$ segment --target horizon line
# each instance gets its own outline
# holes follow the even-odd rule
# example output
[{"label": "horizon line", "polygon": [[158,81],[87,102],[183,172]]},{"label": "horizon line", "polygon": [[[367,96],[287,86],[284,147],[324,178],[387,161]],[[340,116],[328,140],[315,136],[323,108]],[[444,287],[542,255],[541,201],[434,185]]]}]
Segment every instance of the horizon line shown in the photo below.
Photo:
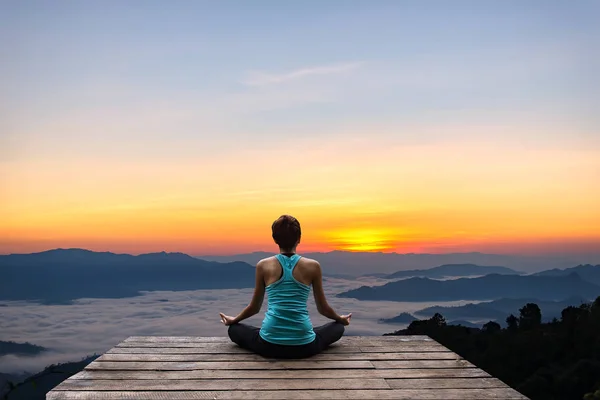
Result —
[{"label": "horizon line", "polygon": [[[303,254],[320,254],[343,253],[368,254],[397,255],[460,255],[477,254],[491,256],[509,257],[514,256],[531,258],[544,257],[577,256],[600,256],[600,253],[578,253],[559,255],[549,253],[545,254],[502,253],[486,253],[479,251],[451,252],[445,253],[418,253],[412,252],[406,253],[402,253],[395,251],[390,252],[382,251],[363,251],[341,250],[331,250],[329,251],[308,251]],[[248,252],[225,254],[195,254],[178,251],[166,251],[166,250],[150,252],[134,253],[116,252],[108,250],[101,251],[88,249],[79,247],[57,247],[44,250],[26,253],[0,253],[0,256],[21,255],[27,255],[38,254],[60,250],[66,251],[71,250],[77,250],[95,253],[108,253],[118,255],[129,255],[134,256],[165,253],[166,254],[183,254],[194,258],[209,257],[231,257],[243,255],[250,255],[260,253],[277,254],[273,251],[263,250],[257,250]]]}]

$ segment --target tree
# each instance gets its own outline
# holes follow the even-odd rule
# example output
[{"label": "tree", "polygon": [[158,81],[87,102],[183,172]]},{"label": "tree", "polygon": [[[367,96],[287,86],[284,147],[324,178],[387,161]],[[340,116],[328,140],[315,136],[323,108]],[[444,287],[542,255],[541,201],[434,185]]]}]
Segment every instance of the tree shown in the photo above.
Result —
[{"label": "tree", "polygon": [[562,310],[561,315],[561,319],[565,326],[570,327],[575,325],[582,316],[584,311],[578,307],[569,306]]},{"label": "tree", "polygon": [[507,328],[508,330],[513,331],[518,329],[518,323],[519,321],[517,317],[516,317],[512,314],[511,314],[506,318]]},{"label": "tree", "polygon": [[444,317],[440,314],[439,313],[435,313],[431,318],[430,320],[432,324],[439,327],[446,326],[446,321]]},{"label": "tree", "polygon": [[597,318],[599,318],[600,316],[600,296],[598,296],[592,304],[590,308],[590,311],[592,315],[592,317]]},{"label": "tree", "polygon": [[519,327],[524,330],[532,329],[540,326],[542,316],[541,311],[538,305],[534,303],[528,303],[520,309]]},{"label": "tree", "polygon": [[498,323],[494,321],[490,321],[485,324],[484,324],[482,328],[483,332],[489,333],[493,333],[501,331],[501,325]]}]

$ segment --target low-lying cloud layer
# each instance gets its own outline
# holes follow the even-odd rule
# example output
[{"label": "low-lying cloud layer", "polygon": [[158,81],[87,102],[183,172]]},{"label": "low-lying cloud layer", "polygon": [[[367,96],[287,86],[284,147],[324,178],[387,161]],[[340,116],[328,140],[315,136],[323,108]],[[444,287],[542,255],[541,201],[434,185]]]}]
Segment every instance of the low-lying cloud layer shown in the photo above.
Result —
[{"label": "low-lying cloud layer", "polygon": [[[205,290],[170,292],[147,292],[137,297],[117,299],[80,299],[69,305],[43,305],[25,302],[4,302],[5,306],[1,308],[0,340],[10,340],[20,342],[28,342],[50,348],[49,352],[34,357],[0,356],[0,372],[13,372],[20,371],[37,372],[52,363],[75,361],[93,353],[102,354],[131,335],[192,336],[226,336],[226,329],[220,322],[218,312],[235,315],[246,306],[252,296],[252,289],[232,290]],[[328,300],[338,313],[353,313],[352,323],[346,330],[347,335],[378,335],[398,329],[399,325],[378,324],[378,318],[389,318],[403,312],[413,312],[435,303],[405,303],[381,301],[374,302],[333,297],[338,293],[366,284],[374,284],[378,279],[349,280],[329,278],[325,283]],[[317,313],[312,296],[309,300],[309,308],[314,326],[329,321]],[[261,313],[247,322],[259,326],[266,310],[266,301]],[[467,302],[450,302],[443,305],[459,305]]]}]

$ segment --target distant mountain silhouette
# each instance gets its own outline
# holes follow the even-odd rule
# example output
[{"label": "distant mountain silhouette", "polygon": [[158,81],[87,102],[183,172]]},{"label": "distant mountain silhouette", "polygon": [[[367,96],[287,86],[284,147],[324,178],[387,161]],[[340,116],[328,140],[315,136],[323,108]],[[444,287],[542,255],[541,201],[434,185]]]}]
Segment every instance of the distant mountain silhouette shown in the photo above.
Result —
[{"label": "distant mountain silhouette", "polygon": [[[464,253],[432,254],[365,252],[334,251],[328,252],[303,252],[299,249],[301,255],[318,260],[322,265],[324,275],[331,274],[338,274],[354,276],[361,276],[367,274],[389,274],[401,270],[423,269],[441,265],[450,264],[499,265],[509,268],[530,272],[543,270],[551,268],[563,268],[600,259],[600,254],[563,257],[553,255],[543,256],[528,256],[488,254],[476,252]],[[255,265],[260,259],[274,255],[273,252],[260,252],[222,256],[198,256],[202,259],[223,262],[242,261]],[[594,256],[594,260],[589,259]]]},{"label": "distant mountain silhouette", "polygon": [[591,299],[600,294],[600,286],[594,284],[584,280],[574,272],[566,276],[555,277],[549,276],[535,276],[505,275],[493,274],[476,278],[464,278],[442,281],[425,278],[413,278],[391,282],[381,286],[363,286],[359,288],[338,294],[337,297],[347,297],[362,300],[420,301],[486,300],[504,298],[522,298],[531,297],[543,300],[558,300],[577,295]]},{"label": "distant mountain silhouette", "polygon": [[0,257],[0,300],[35,300],[47,303],[64,303],[79,298],[118,298],[138,295],[140,291],[250,288],[254,286],[255,268],[245,262],[220,263],[202,260],[180,253],[167,253],[163,252],[138,255],[118,254],[107,252],[96,252],[80,249],[57,249],[39,253],[4,255]]},{"label": "distant mountain silhouette", "polygon": [[414,314],[421,316],[430,317],[437,313],[441,314],[451,319],[490,320],[504,321],[511,314],[517,315],[523,304],[534,303],[540,307],[542,314],[544,320],[549,321],[555,317],[559,318],[563,309],[569,306],[578,306],[588,301],[580,296],[574,296],[560,301],[543,301],[538,299],[530,298],[514,299],[504,298],[488,302],[484,302],[475,304],[471,303],[461,306],[438,306],[428,307],[418,311]]},{"label": "distant mountain silhouette", "polygon": [[481,326],[481,324],[475,324],[468,321],[462,320],[453,320],[455,321],[447,322],[447,325],[463,326],[469,328],[480,328]]},{"label": "distant mountain silhouette", "polygon": [[390,318],[388,318],[380,319],[379,322],[386,323],[391,323],[408,324],[415,320],[417,320],[417,318],[410,314],[405,312],[404,312],[394,317]]},{"label": "distant mountain silhouette", "polygon": [[[442,306],[434,306],[425,308],[414,313],[420,316],[428,316],[433,315],[437,312],[450,318],[455,319],[492,320],[504,320],[510,313],[506,313],[505,311],[496,309],[492,305],[493,302],[486,302],[475,304],[471,303],[461,306],[448,307]],[[521,300],[517,300],[521,305]]]},{"label": "distant mountain silhouette", "polygon": [[369,274],[366,276],[374,276],[386,279],[393,279],[409,277],[423,277],[434,278],[456,277],[479,276],[491,274],[507,274],[518,275],[523,273],[510,268],[499,266],[483,266],[472,264],[446,264],[436,267],[427,269],[405,270],[398,271],[391,274]]},{"label": "distant mountain silhouette", "polygon": [[11,341],[0,341],[0,356],[2,356],[10,354],[24,356],[33,356],[48,350],[44,347],[29,343],[19,343]]},{"label": "distant mountain silhouette", "polygon": [[563,276],[568,275],[572,273],[576,273],[584,279],[589,281],[597,285],[600,285],[600,265],[591,265],[588,264],[584,265],[580,265],[575,267],[564,269],[554,269],[542,271],[533,275],[542,276]]}]

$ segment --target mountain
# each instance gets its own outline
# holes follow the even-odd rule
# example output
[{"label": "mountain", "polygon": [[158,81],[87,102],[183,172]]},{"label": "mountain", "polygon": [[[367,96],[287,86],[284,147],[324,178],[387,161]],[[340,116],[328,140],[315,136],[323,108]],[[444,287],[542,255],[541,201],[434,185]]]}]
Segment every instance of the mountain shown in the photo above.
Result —
[{"label": "mountain", "polygon": [[[486,302],[475,304],[471,303],[461,306],[449,307],[437,306],[427,307],[414,313],[420,316],[430,316],[436,313],[440,313],[448,318],[457,319],[488,320],[503,320],[510,314],[495,308],[491,305],[494,302]],[[520,305],[522,300],[517,300]]]},{"label": "mountain", "polygon": [[463,326],[469,328],[479,328],[482,326],[479,324],[475,324],[468,321],[462,320],[453,320],[455,321],[448,322],[447,325]]},{"label": "mountain", "polygon": [[118,298],[138,295],[140,291],[250,288],[254,286],[255,268],[244,262],[221,263],[202,260],[180,253],[152,253],[135,256],[126,254],[116,254],[108,252],[96,252],[80,249],[58,249],[37,253],[4,255],[0,256],[0,276],[5,278],[0,280],[0,300],[34,300],[46,303],[60,304],[79,298]]},{"label": "mountain", "polygon": [[535,275],[540,276],[563,276],[568,275],[572,273],[576,273],[584,279],[593,283],[600,286],[600,265],[593,265],[587,264],[585,265],[579,265],[575,267],[564,269],[554,269],[542,271],[535,274]]},{"label": "mountain", "polygon": [[487,300],[504,298],[523,298],[532,297],[542,300],[558,300],[577,295],[590,299],[600,295],[600,286],[596,285],[584,280],[574,272],[566,276],[554,277],[550,276],[516,275],[505,275],[493,274],[475,278],[464,278],[443,281],[424,278],[413,278],[390,282],[384,285],[371,287],[365,286],[338,294],[337,297],[355,298],[361,300],[418,301]]},{"label": "mountain", "polygon": [[578,306],[588,301],[580,296],[573,296],[560,301],[544,301],[539,299],[531,298],[514,299],[504,298],[488,302],[484,302],[475,304],[471,303],[461,306],[439,306],[427,307],[414,313],[420,316],[431,316],[437,313],[441,314],[448,318],[455,319],[484,320],[493,320],[504,321],[509,314],[519,315],[519,310],[524,304],[535,303],[540,307],[542,313],[543,319],[548,321],[555,317],[560,318],[562,310],[570,306]]},{"label": "mountain", "polygon": [[0,357],[6,355],[10,354],[24,356],[31,356],[35,355],[48,350],[44,347],[29,343],[18,343],[10,341],[0,341]]},{"label": "mountain", "polygon": [[[401,270],[410,270],[430,268],[433,266],[450,264],[501,265],[506,267],[529,272],[539,271],[551,268],[564,268],[583,263],[596,262],[600,263],[600,253],[592,255],[575,255],[567,257],[551,256],[528,256],[488,254],[476,252],[465,253],[432,254],[365,252],[333,251],[329,252],[310,252],[304,253],[300,250],[301,255],[318,260],[322,265],[324,275],[330,274],[340,274],[354,276],[361,276],[374,273],[389,274]],[[223,262],[242,261],[254,265],[262,258],[272,256],[273,252],[255,252],[243,254],[220,256],[203,255],[198,257],[206,260]]]},{"label": "mountain", "polygon": [[404,312],[394,317],[385,319],[380,319],[379,322],[386,323],[391,323],[408,324],[415,320],[418,320],[413,315]]},{"label": "mountain", "polygon": [[[6,400],[41,400],[45,399],[47,393],[64,380],[81,371],[99,356],[95,355],[86,358],[78,362],[72,362],[48,366],[41,372],[27,378],[18,383],[14,381],[12,385],[5,382],[4,393]],[[0,391],[0,395],[4,394]]]},{"label": "mountain", "polygon": [[483,266],[472,264],[447,264],[436,267],[427,269],[404,270],[398,271],[391,274],[384,275],[378,274],[370,274],[368,275],[388,279],[393,279],[409,277],[420,277],[435,278],[456,277],[479,276],[491,274],[507,274],[518,275],[523,273],[510,268],[499,266]]}]

